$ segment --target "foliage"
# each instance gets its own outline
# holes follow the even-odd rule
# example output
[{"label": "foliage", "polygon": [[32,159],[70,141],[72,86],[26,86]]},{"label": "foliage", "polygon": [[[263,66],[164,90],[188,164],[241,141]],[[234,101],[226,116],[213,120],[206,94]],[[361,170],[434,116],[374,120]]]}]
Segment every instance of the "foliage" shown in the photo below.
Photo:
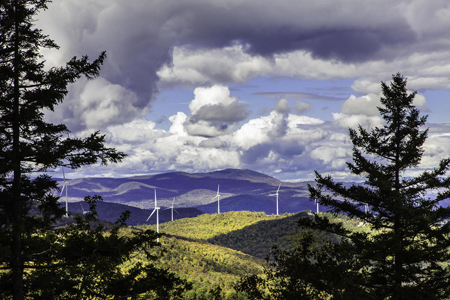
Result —
[{"label": "foliage", "polygon": [[[247,225],[270,219],[274,220],[274,216],[267,216],[262,213],[238,212],[229,212],[218,215],[201,215],[195,218],[178,219],[172,222],[161,224],[161,231],[165,236],[161,237],[161,242],[167,251],[157,262],[158,266],[172,271],[178,276],[192,284],[192,289],[184,293],[183,299],[245,299],[233,289],[234,283],[242,276],[249,273],[254,274],[262,273],[263,260],[247,255],[235,250],[231,249],[230,245],[215,245],[208,242],[208,238],[242,229]],[[139,229],[154,228],[153,226],[138,226]],[[140,257],[141,261],[146,262],[145,257]]]},{"label": "foliage", "polygon": [[[104,146],[104,136],[97,131],[85,138],[70,137],[68,128],[62,124],[52,124],[45,121],[44,112],[53,110],[55,106],[61,103],[68,92],[68,85],[81,77],[92,79],[98,76],[100,67],[107,56],[103,53],[91,63],[86,56],[80,58],[74,57],[65,66],[46,69],[40,52],[43,48],[58,49],[57,45],[33,25],[37,12],[47,8],[48,0],[0,0],[0,7],[0,269],[0,291],[2,299],[95,299],[125,296],[130,298],[149,291],[164,299],[172,290],[177,291],[183,283],[170,273],[151,264],[135,264],[126,270],[120,270],[120,266],[137,250],[147,252],[146,248],[156,246],[153,241],[156,236],[153,231],[136,232],[126,237],[120,236],[119,229],[125,222],[127,214],[123,215],[115,226],[107,234],[96,220],[95,203],[96,198],[88,198],[93,213],[77,219],[75,224],[62,228],[52,227],[64,216],[64,210],[59,206],[57,194],[58,188],[54,179],[42,172],[61,166],[76,168],[95,163],[107,164],[121,161],[125,154]],[[148,255],[149,261],[156,258]]]},{"label": "foliage", "polygon": [[[127,212],[107,231],[102,223],[98,220],[94,201],[99,199],[87,197],[86,199],[90,204],[90,214],[76,216],[76,223],[66,227],[43,231],[37,240],[44,251],[33,263],[33,272],[27,272],[25,276],[26,295],[34,299],[115,299],[119,297],[127,297],[151,299],[166,299],[181,294],[189,285],[169,271],[155,266],[153,262],[158,258],[152,249],[159,246],[155,239],[159,236],[153,230],[139,231],[126,229],[124,223],[127,217]],[[145,256],[146,263],[137,262],[134,258],[139,254]]]},{"label": "foliage", "polygon": [[268,259],[271,264],[264,270],[265,276],[259,276],[254,274],[243,276],[236,285],[236,290],[245,293],[248,299],[309,299],[313,300],[330,299],[368,299],[366,291],[360,287],[364,274],[358,273],[360,262],[354,258],[352,249],[353,245],[349,243],[322,241],[317,245],[317,239],[312,232],[304,232],[298,246],[291,250],[284,250],[274,247],[272,252],[273,260]]},{"label": "foliage", "polygon": [[[390,84],[381,83],[384,97],[380,98],[382,106],[378,108],[384,121],[384,127],[367,130],[360,126],[357,130],[350,129],[350,138],[353,144],[353,163],[347,163],[351,172],[364,178],[364,184],[347,187],[333,181],[331,177],[316,173],[317,188],[310,186],[311,198],[332,209],[333,213],[343,213],[350,217],[363,221],[372,229],[371,233],[357,232],[346,229],[340,223],[331,223],[325,215],[316,215],[314,220],[303,219],[300,225],[327,231],[341,236],[343,240],[352,244],[354,259],[365,263],[357,266],[359,272],[367,275],[361,285],[368,293],[377,299],[447,299],[450,295],[448,287],[450,274],[445,264],[450,258],[448,248],[450,244],[450,224],[445,221],[450,218],[450,208],[439,207],[439,202],[449,197],[450,178],[446,175],[450,164],[450,159],[443,159],[435,169],[424,171],[416,177],[410,177],[413,169],[419,165],[424,151],[423,145],[427,137],[428,130],[423,128],[427,117],[419,117],[419,110],[412,105],[416,92],[409,93],[406,87],[407,80],[397,73]],[[368,213],[360,209],[367,203],[371,209]],[[436,192],[435,198],[429,195]]]},{"label": "foliage", "polygon": [[[283,250],[289,250],[294,248],[305,230],[299,229],[297,223],[300,218],[310,218],[309,214],[305,212],[301,212],[296,214],[285,214],[275,218],[269,218],[249,225],[241,229],[218,235],[208,239],[207,241],[213,244],[225,246],[242,252],[262,259],[266,258],[270,254],[271,250],[274,245]],[[333,239],[332,235],[315,232],[316,236],[321,236],[321,239]]]},{"label": "foliage", "polygon": [[222,234],[226,234],[235,231],[264,220],[274,220],[278,218],[286,217],[287,215],[277,217],[273,215],[269,216],[261,212],[236,211],[218,214],[207,214],[201,215],[193,219],[191,218],[186,218],[162,224],[160,224],[161,232],[183,238],[197,240],[207,240]]},{"label": "foliage", "polygon": [[[297,222],[300,217],[311,217],[307,213],[285,214],[280,216],[266,215],[264,213],[240,211],[211,215],[204,214],[194,218],[177,220],[160,225],[163,235],[161,242],[167,251],[157,262],[159,266],[169,269],[192,284],[192,289],[183,294],[183,299],[210,299],[213,295],[212,291],[220,288],[221,299],[245,299],[249,298],[243,291],[234,289],[234,285],[242,278],[252,275],[263,280],[268,275],[263,275],[264,266],[268,264],[262,259],[254,256],[267,258],[275,242],[280,244],[279,251],[293,251],[301,239],[305,230],[298,229]],[[315,240],[310,247],[316,248],[326,241],[335,239],[329,234],[320,234],[316,231],[306,231],[314,234]],[[363,226],[345,217],[341,216],[332,220],[344,222],[348,228],[355,228],[361,231],[368,230]],[[139,229],[154,228],[154,226],[138,226]],[[141,261],[145,261],[145,257],[140,257]],[[269,260],[272,264],[273,255]]]}]

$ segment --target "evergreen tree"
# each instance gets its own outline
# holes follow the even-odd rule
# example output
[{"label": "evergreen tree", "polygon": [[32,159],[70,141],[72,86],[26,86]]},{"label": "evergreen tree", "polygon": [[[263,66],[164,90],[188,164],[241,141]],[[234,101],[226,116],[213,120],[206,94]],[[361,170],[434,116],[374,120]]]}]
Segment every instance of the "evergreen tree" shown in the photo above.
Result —
[{"label": "evergreen tree", "polygon": [[[64,215],[64,210],[58,205],[57,184],[49,175],[32,175],[60,166],[75,168],[99,162],[103,164],[122,161],[125,154],[104,146],[104,137],[98,131],[83,139],[70,137],[68,128],[62,124],[52,124],[45,121],[44,110],[51,110],[62,102],[68,91],[67,86],[83,76],[89,79],[97,77],[105,56],[104,52],[91,63],[87,57],[73,58],[64,67],[44,68],[44,61],[39,52],[42,48],[59,48],[54,42],[33,26],[34,16],[51,1],[45,0],[0,0],[0,268],[0,291],[3,299],[11,297],[18,300],[31,297],[36,298],[105,298],[115,286],[107,283],[103,290],[87,288],[88,281],[79,281],[86,275],[106,280],[113,279],[116,284],[122,283],[121,294],[134,291],[143,291],[143,286],[135,287],[140,283],[149,283],[159,280],[171,280],[169,273],[146,266],[136,266],[128,273],[116,273],[118,265],[128,258],[135,249],[154,246],[147,243],[146,238],[154,238],[151,232],[136,234],[130,239],[119,238],[118,228],[122,226],[125,216],[106,237],[100,227],[93,228],[81,219],[74,225],[65,229],[52,231],[52,226]],[[113,268],[114,272],[107,273],[106,268]],[[146,280],[133,281],[138,276]],[[156,275],[146,276],[144,271]],[[57,274],[61,280],[57,285]],[[145,289],[153,289],[148,284]]]},{"label": "evergreen tree", "polygon": [[235,284],[235,289],[240,292],[244,292],[247,299],[262,300],[304,299],[311,300],[334,299],[346,300],[363,299],[373,299],[362,286],[365,276],[360,271],[360,261],[354,258],[353,244],[325,241],[317,237],[316,233],[310,232],[304,232],[298,246],[291,250],[282,250],[275,246],[268,260],[268,267],[264,268],[265,277],[254,274],[244,276]]},{"label": "evergreen tree", "polygon": [[[309,186],[311,198],[330,208],[332,212],[345,214],[350,217],[359,219],[372,229],[370,233],[355,232],[345,229],[341,223],[332,223],[325,214],[317,214],[313,220],[301,219],[300,224],[307,227],[325,230],[338,235],[353,246],[355,259],[365,262],[358,272],[368,275],[362,286],[376,299],[447,299],[450,295],[448,262],[450,258],[449,250],[450,242],[450,224],[446,222],[450,217],[450,208],[439,207],[439,202],[450,197],[450,179],[447,174],[450,164],[450,158],[443,159],[435,169],[423,171],[418,177],[411,177],[412,171],[420,164],[423,153],[423,145],[427,137],[428,129],[423,128],[427,118],[419,115],[419,110],[412,104],[416,93],[407,92],[407,79],[397,73],[390,84],[382,83],[382,106],[378,108],[384,122],[384,127],[367,130],[359,126],[358,130],[350,129],[350,138],[353,144],[353,163],[347,163],[351,172],[364,178],[364,184],[357,184],[347,187],[332,180],[331,176],[322,176],[316,172],[316,187]],[[367,213],[363,207],[367,204],[370,209]]]}]

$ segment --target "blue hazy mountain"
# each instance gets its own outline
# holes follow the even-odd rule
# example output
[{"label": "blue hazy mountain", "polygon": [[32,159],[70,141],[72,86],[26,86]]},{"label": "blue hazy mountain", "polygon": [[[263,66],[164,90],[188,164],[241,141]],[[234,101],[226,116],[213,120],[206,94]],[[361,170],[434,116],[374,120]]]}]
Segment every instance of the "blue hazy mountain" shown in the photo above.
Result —
[{"label": "blue hazy mountain", "polygon": [[[98,207],[99,215],[105,214],[104,210],[120,211],[121,206],[113,206],[109,204],[123,205],[132,212],[132,215],[140,215],[133,218],[133,223],[146,219],[154,207],[155,189],[158,204],[162,209],[170,207],[173,203],[178,212],[183,209],[190,208],[199,209],[185,214],[193,216],[200,213],[217,213],[217,198],[215,198],[219,186],[221,212],[232,211],[260,211],[269,214],[276,214],[276,192],[280,183],[279,200],[279,214],[287,212],[293,213],[304,210],[315,210],[315,204],[309,200],[309,194],[307,188],[307,182],[289,183],[280,181],[264,174],[249,170],[228,169],[219,171],[204,173],[196,173],[174,172],[153,175],[124,178],[87,178],[67,180],[68,192],[68,199],[70,203],[81,201],[88,195],[100,195],[105,200]],[[166,220],[165,214],[170,215],[170,210],[164,211],[160,211],[161,220]],[[80,203],[69,207],[81,212]],[[65,200],[64,196],[61,201]]]}]

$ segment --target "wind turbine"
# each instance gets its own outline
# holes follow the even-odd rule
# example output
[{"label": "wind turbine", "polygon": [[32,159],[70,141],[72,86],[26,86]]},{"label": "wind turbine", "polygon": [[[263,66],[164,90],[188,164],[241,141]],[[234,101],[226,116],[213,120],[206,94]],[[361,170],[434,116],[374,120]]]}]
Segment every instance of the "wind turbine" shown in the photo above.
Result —
[{"label": "wind turbine", "polygon": [[[159,213],[160,207],[157,206],[156,189],[154,190],[155,200],[155,207],[154,209],[146,221],[147,222],[151,217],[156,210],[156,219],[157,229],[157,233],[159,233]],[[159,236],[157,239],[157,242],[159,242]]]},{"label": "wind turbine", "polygon": [[279,198],[278,200],[279,195],[279,191],[281,186],[281,183],[280,183],[277,191],[275,195],[276,195],[276,215],[279,215],[278,202]]},{"label": "wind turbine", "polygon": [[217,193],[215,197],[211,199],[214,200],[216,197],[218,201],[218,214],[220,214],[220,201],[219,186],[221,185],[218,185]]},{"label": "wind turbine", "polygon": [[171,207],[165,209],[171,209],[171,221],[175,220],[173,218],[173,211],[176,210],[174,211],[178,213],[176,214],[179,214],[177,210],[175,209],[174,208],[174,202],[175,198],[174,196],[173,201]]},{"label": "wind turbine", "polygon": [[82,209],[83,214],[88,214],[92,212],[90,210],[86,211],[85,211],[83,206],[82,203],[83,202],[79,202]]},{"label": "wind turbine", "polygon": [[60,197],[61,197],[64,191],[65,188],[65,192],[66,208],[66,212],[65,217],[68,217],[68,193],[67,191],[68,189],[65,178],[64,168],[62,168],[63,174],[63,188],[61,190]]},{"label": "wind turbine", "polygon": [[365,213],[367,214],[369,211],[369,207],[368,203],[365,203]]}]

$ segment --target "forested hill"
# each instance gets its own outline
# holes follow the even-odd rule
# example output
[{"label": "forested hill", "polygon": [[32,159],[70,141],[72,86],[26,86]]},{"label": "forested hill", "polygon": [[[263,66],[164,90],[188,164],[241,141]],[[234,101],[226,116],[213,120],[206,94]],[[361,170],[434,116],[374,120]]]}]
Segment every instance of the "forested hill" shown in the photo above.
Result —
[{"label": "forested hill", "polygon": [[[291,249],[296,246],[303,230],[298,227],[297,220],[303,217],[312,217],[308,212],[300,212],[295,214],[269,215],[259,212],[240,211],[217,214],[205,214],[192,218],[180,219],[160,225],[160,232],[164,234],[160,241],[167,250],[166,254],[160,259],[159,264],[166,268],[189,280],[194,286],[193,290],[189,292],[185,299],[203,299],[210,289],[220,286],[223,291],[222,299],[237,299],[232,285],[242,276],[246,274],[261,274],[265,260],[274,245],[284,249]],[[356,227],[362,227],[342,216],[349,226]],[[155,225],[137,226],[137,228],[151,228],[156,229]],[[319,235],[319,239],[331,239],[331,235]]]},{"label": "forested hill", "polygon": [[[187,293],[185,299],[213,299],[208,297],[208,291],[217,287],[222,289],[221,299],[239,299],[235,293],[233,286],[244,274],[261,274],[265,262],[264,257],[269,254],[273,244],[265,243],[263,248],[259,245],[260,239],[248,239],[255,246],[248,249],[258,249],[262,255],[254,256],[250,252],[240,251],[233,240],[225,241],[223,236],[237,234],[252,226],[256,229],[259,224],[273,224],[283,220],[288,220],[293,227],[286,232],[287,236],[296,232],[297,226],[294,220],[306,214],[286,214],[278,216],[269,215],[259,212],[240,211],[217,214],[204,214],[194,218],[179,219],[172,222],[167,222],[160,225],[160,232],[164,234],[160,241],[167,251],[159,261],[160,265],[169,269],[193,284],[193,290]],[[143,225],[136,228],[151,228],[156,229],[154,225]],[[273,240],[270,236],[272,232],[266,231],[268,240]]]},{"label": "forested hill", "polygon": [[243,212],[229,212],[220,214],[206,215],[202,215],[196,218],[179,220],[175,222],[166,223],[161,225],[161,232],[179,238],[194,241],[201,241],[233,249],[260,258],[265,258],[270,252],[272,246],[276,244],[281,247],[286,249],[290,249],[294,246],[300,235],[300,231],[297,224],[298,219],[302,217],[310,217],[307,212],[302,212],[294,214],[285,214],[278,216],[261,213]]},{"label": "forested hill", "polygon": [[[182,219],[172,222],[161,224],[160,231],[165,234],[181,239],[204,242],[229,248],[260,258],[264,258],[269,254],[274,244],[283,249],[292,249],[297,243],[301,235],[302,231],[297,224],[298,218],[311,217],[311,213],[304,211],[293,214],[284,214],[278,216],[255,212],[240,211],[217,214],[207,214],[201,215],[195,218],[186,219]],[[327,239],[335,239],[329,235],[320,237]],[[348,220],[348,226],[358,226],[358,224],[353,224]],[[319,236],[322,233],[315,233]]]}]

